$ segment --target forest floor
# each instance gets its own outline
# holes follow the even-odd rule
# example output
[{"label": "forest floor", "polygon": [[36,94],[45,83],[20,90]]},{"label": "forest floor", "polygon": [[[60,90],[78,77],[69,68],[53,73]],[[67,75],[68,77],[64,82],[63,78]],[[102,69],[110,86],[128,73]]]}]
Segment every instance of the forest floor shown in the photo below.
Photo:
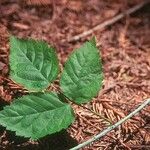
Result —
[{"label": "forest floor", "polygon": [[[8,62],[9,48],[8,35],[11,34],[25,38],[27,37],[37,39],[42,39],[55,46],[60,60],[63,65],[67,57],[73,50],[95,35],[97,39],[97,44],[101,54],[105,79],[104,80],[102,89],[97,97],[93,99],[93,101],[86,105],[114,122],[116,122],[131,112],[141,103],[146,99],[150,97],[150,8],[150,4],[145,5],[143,8],[130,15],[128,15],[122,19],[103,29],[95,31],[91,34],[80,39],[70,42],[69,39],[96,26],[130,8],[137,4],[142,2],[142,0],[124,0],[111,0],[107,1],[103,0],[55,0],[52,4],[45,6],[40,6],[28,5],[17,0],[3,0],[0,4],[0,108],[13,100],[12,99],[24,94],[25,90],[20,87],[9,79],[9,69]],[[14,133],[6,131],[5,128],[0,127],[0,149],[17,150],[21,149],[26,150],[30,149],[41,150],[66,150],[90,138],[101,131],[108,126],[108,123],[87,111],[74,105],[75,115],[76,113],[76,121],[71,125],[67,131],[63,131],[57,134],[43,138],[39,141],[31,141],[27,139],[16,137]],[[150,105],[142,110],[139,114],[132,118],[110,133],[88,147],[87,147],[82,150],[122,150],[135,150],[146,150],[150,149]]]}]

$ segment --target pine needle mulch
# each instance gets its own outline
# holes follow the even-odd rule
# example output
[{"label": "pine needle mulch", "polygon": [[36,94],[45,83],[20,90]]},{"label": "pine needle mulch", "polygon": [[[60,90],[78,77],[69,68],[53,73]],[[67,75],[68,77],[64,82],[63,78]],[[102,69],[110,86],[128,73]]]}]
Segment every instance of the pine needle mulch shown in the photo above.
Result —
[{"label": "pine needle mulch", "polygon": [[[140,0],[122,2],[121,0],[117,2],[111,1],[107,4],[105,1],[91,0],[87,2],[83,1],[70,1],[64,0],[60,2],[56,1],[55,5],[51,4],[48,6],[29,6],[20,4],[19,1],[5,1],[0,5],[0,20],[1,18],[0,32],[0,108],[12,101],[13,98],[26,94],[28,91],[13,82],[9,79],[9,72],[8,57],[9,53],[8,32],[21,37],[30,37],[38,39],[44,39],[49,43],[54,44],[57,49],[58,55],[63,64],[68,55],[73,49],[78,47],[86,40],[90,38],[90,36],[83,38],[82,40],[70,43],[63,41],[66,39],[89,29],[103,21],[114,16],[120,12],[140,2]],[[131,112],[141,103],[147,98],[150,97],[150,41],[149,37],[150,33],[150,13],[147,5],[144,8],[130,16],[125,18],[102,31],[97,31],[93,34],[97,37],[98,46],[100,50],[102,58],[104,74],[105,77],[102,90],[99,93],[98,97],[94,98],[93,101],[85,106],[110,119],[114,123],[124,117]],[[0,129],[0,149],[43,149],[66,150],[90,138],[104,129],[108,126],[108,122],[77,106],[73,106],[76,114],[76,120],[72,126],[66,131],[50,136],[44,138],[39,141],[34,142],[24,138],[15,137],[15,134],[7,131],[3,128]],[[150,107],[148,106],[137,115],[129,120],[101,139],[88,147],[84,148],[84,150],[113,150],[111,149],[118,150],[122,149],[125,150],[140,149],[146,150],[150,149]]]}]

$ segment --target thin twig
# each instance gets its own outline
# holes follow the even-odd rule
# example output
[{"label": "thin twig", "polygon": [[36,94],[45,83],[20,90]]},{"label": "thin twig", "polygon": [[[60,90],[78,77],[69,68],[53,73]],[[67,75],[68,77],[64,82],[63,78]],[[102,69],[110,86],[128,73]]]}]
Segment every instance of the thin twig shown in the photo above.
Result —
[{"label": "thin twig", "polygon": [[127,10],[126,11],[119,14],[110,19],[103,22],[104,23],[99,24],[91,29],[83,32],[83,33],[77,35],[73,37],[68,39],[67,41],[70,42],[77,41],[82,38],[87,36],[98,30],[101,30],[108,26],[109,26],[115,23],[123,18],[127,15],[129,15],[135,12],[140,9],[144,6],[150,2],[149,0],[145,0],[145,1],[139,4],[138,4],[131,8]]},{"label": "thin twig", "polygon": [[77,150],[86,146],[99,139],[104,136],[111,131],[122,124],[123,123],[132,117],[144,108],[145,106],[150,105],[150,98],[148,99],[147,99],[136,109],[124,118],[119,121],[113,125],[104,130],[95,136],[94,136],[90,139],[80,144],[75,147],[70,149],[71,150]]}]

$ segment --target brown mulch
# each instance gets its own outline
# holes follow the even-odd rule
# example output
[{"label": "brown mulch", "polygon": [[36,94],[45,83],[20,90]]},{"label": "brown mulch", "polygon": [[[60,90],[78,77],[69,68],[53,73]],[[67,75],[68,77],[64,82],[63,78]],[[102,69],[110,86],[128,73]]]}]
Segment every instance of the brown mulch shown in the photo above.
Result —
[{"label": "brown mulch", "polygon": [[[26,93],[27,91],[9,79],[9,67],[8,63],[9,47],[9,33],[21,37],[31,37],[37,39],[42,39],[55,46],[57,50],[60,61],[64,63],[69,53],[74,49],[80,46],[83,42],[92,37],[92,35],[84,38],[79,41],[68,43],[70,42],[63,42],[76,35],[92,28],[96,25],[116,15],[141,2],[143,0],[128,0],[124,1],[118,0],[114,1],[84,0],[56,0],[49,5],[38,5],[40,6],[28,5],[17,0],[4,0],[0,2],[0,107],[1,107],[12,101],[13,98],[20,96]],[[150,29],[150,12],[149,5],[146,6],[132,15],[126,17],[120,21],[108,27],[102,31],[97,31],[93,33],[97,38],[97,42],[101,53],[105,78],[102,89],[99,93],[98,97],[93,99],[93,101],[86,105],[88,107],[103,115],[111,120],[115,123],[116,122],[131,112],[145,99],[150,97]],[[27,149],[45,150],[49,149],[54,150],[66,150],[90,138],[101,131],[108,126],[108,123],[87,111],[77,106],[73,106],[76,114],[76,120],[68,130],[54,135],[45,137],[39,141],[34,142],[27,139],[16,137],[14,133],[7,131],[1,127],[0,130],[0,149],[13,149],[17,150],[22,149]],[[137,115],[98,141],[82,150],[94,150],[113,149],[117,150],[124,149],[130,150],[131,149],[141,149],[145,150],[150,149],[150,108],[149,106],[145,108]]]}]

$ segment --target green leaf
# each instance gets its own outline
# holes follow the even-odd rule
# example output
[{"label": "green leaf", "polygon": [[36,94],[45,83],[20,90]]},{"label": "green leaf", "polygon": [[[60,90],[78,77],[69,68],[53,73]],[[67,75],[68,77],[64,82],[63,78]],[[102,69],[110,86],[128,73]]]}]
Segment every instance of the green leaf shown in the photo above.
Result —
[{"label": "green leaf", "polygon": [[61,76],[60,83],[61,88],[65,95],[73,101],[80,104],[83,103],[85,103],[92,99],[93,97],[97,95],[102,85],[103,76],[102,73],[102,67],[101,60],[99,54],[97,47],[96,49],[95,39],[90,40],[92,41],[87,42],[80,48],[74,51],[65,64],[65,67],[63,72]]},{"label": "green leaf", "polygon": [[57,76],[59,71],[58,62],[56,54],[53,48],[48,46],[45,42],[41,41],[18,39],[13,36],[10,39],[10,77],[16,82],[22,85],[29,90],[34,91],[40,91],[48,87],[50,83],[51,82],[56,79]]},{"label": "green leaf", "polygon": [[45,93],[47,94],[40,93],[24,96],[14,101],[10,106],[6,106],[0,113],[0,124],[4,126],[9,130],[14,131],[16,131],[16,135],[20,136],[29,137],[32,139],[37,139],[46,136],[47,134],[51,134],[67,128],[74,120],[74,116],[73,111],[69,104],[64,103],[59,100],[57,94],[50,92],[52,93]]},{"label": "green leaf", "polygon": [[96,38],[94,37],[89,41],[92,45],[93,44],[94,47],[96,47]]}]

